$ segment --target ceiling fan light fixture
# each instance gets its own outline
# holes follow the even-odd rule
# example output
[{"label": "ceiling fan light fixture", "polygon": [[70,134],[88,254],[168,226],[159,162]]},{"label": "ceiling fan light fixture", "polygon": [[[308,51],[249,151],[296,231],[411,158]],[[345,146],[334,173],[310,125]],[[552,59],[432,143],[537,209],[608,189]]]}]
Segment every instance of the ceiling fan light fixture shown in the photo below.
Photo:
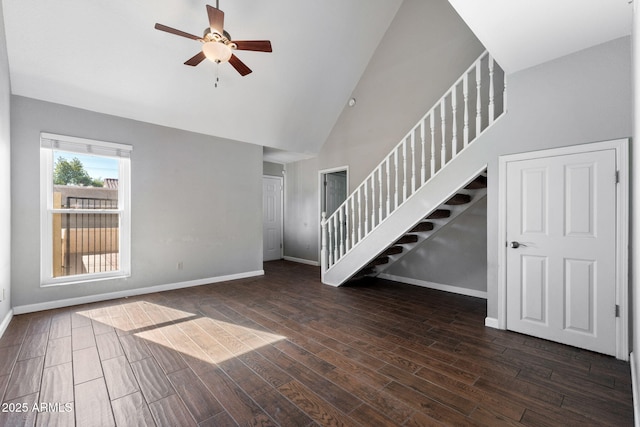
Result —
[{"label": "ceiling fan light fixture", "polygon": [[221,42],[214,41],[210,41],[203,44],[202,50],[205,56],[210,60],[217,63],[221,63],[228,62],[232,55],[232,51],[230,47],[225,44]]}]

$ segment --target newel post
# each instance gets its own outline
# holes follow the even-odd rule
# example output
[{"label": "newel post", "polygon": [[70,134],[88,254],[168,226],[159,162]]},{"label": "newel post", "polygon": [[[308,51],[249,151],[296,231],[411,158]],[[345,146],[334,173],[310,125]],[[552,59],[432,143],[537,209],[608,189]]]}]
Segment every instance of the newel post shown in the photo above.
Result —
[{"label": "newel post", "polygon": [[327,231],[326,212],[322,212],[321,217],[321,278],[324,283],[324,274],[327,268]]}]

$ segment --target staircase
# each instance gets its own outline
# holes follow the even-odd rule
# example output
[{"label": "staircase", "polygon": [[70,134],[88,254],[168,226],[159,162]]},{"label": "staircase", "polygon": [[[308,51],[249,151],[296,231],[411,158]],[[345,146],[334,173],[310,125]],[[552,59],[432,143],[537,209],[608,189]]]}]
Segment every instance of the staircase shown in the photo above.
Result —
[{"label": "staircase", "polygon": [[434,235],[462,212],[486,195],[486,163],[481,162],[484,157],[473,154],[472,144],[506,112],[506,80],[503,72],[485,51],[465,72],[443,96],[331,216],[322,215],[322,238],[321,267],[323,283],[338,286],[353,278],[380,273]]}]

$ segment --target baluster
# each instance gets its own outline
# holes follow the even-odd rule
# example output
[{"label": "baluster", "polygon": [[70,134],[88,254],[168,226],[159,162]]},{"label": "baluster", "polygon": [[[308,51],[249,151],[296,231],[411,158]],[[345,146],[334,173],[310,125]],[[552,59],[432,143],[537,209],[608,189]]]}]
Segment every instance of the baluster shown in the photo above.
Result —
[{"label": "baluster", "polygon": [[357,207],[358,215],[358,238],[359,242],[361,240],[363,235],[362,232],[362,206],[361,191],[361,187],[358,187],[357,192],[358,204],[357,202],[358,208]]},{"label": "baluster", "polygon": [[333,215],[329,218],[328,229],[328,237],[329,253],[328,260],[329,266],[333,265],[334,263],[334,255],[333,234],[333,223],[334,215]]},{"label": "baluster", "polygon": [[344,211],[342,205],[338,210],[338,244],[340,257],[344,256],[345,251],[344,240]]},{"label": "baluster", "polygon": [[352,195],[350,198],[351,206],[351,215],[352,219],[351,224],[351,233],[352,237],[351,240],[353,246],[357,243],[356,236],[356,213],[354,205],[355,205],[355,199]]},{"label": "baluster", "polygon": [[336,211],[333,216],[334,218],[334,230],[335,240],[334,245],[335,245],[334,249],[334,253],[335,261],[336,262],[341,258],[340,247],[340,229],[339,210],[336,210]]},{"label": "baluster", "polygon": [[491,125],[495,118],[494,90],[494,62],[493,57],[489,55],[488,59],[489,73],[489,125]]},{"label": "baluster", "polygon": [[386,169],[387,187],[387,191],[386,210],[386,214],[387,218],[390,213],[391,201],[390,197],[391,193],[390,172],[390,157],[387,157],[386,162]]},{"label": "baluster", "polygon": [[481,97],[481,60],[478,60],[476,64],[476,88],[477,92],[476,109],[476,132],[475,139],[479,136],[482,130],[482,121],[481,112],[482,108]]},{"label": "baluster", "polygon": [[375,174],[376,172],[375,169],[371,176],[371,227],[372,231],[375,228],[376,224],[376,208],[375,187]]},{"label": "baluster", "polygon": [[328,267],[327,246],[327,229],[326,216],[326,212],[322,212],[321,217],[321,272],[324,274]]},{"label": "baluster", "polygon": [[342,245],[344,246],[342,250],[342,255],[346,254],[349,249],[349,202],[345,200],[346,203],[343,204],[343,208],[340,209],[340,212],[344,212],[341,223],[342,223],[342,241],[343,239]]},{"label": "baluster", "polygon": [[402,202],[406,201],[407,195],[407,155],[406,138],[404,138],[402,143],[402,147],[403,167],[403,195]]},{"label": "baluster", "polygon": [[425,121],[424,118],[421,122],[420,127],[421,149],[421,177],[420,186],[425,183],[426,177],[426,162],[425,141]]},{"label": "baluster", "polygon": [[366,179],[362,186],[364,193],[365,204],[363,212],[364,214],[364,233],[365,237],[368,234],[369,230],[368,209],[368,194],[366,182],[367,182]]},{"label": "baluster", "polygon": [[468,95],[469,97],[468,88],[468,74],[465,74],[463,80],[463,90],[464,110],[464,114],[463,137],[463,142],[465,148],[468,145],[469,141],[469,122]]},{"label": "baluster", "polygon": [[430,153],[431,157],[430,162],[431,171],[430,172],[431,177],[433,177],[435,173],[436,169],[436,165],[435,144],[436,146],[435,137],[435,110],[433,110],[430,115],[430,132],[431,136],[430,149]]},{"label": "baluster", "polygon": [[382,173],[382,167],[378,167],[378,174],[379,196],[379,211],[378,220],[379,224],[382,221],[383,217],[383,194]]},{"label": "baluster", "polygon": [[346,254],[349,249],[349,243],[351,243],[349,236],[349,203],[347,200],[344,206],[344,214],[342,226],[343,227],[342,232],[344,236],[344,247],[343,254]]},{"label": "baluster", "polygon": [[395,190],[394,191],[394,210],[397,209],[399,202],[399,171],[398,148],[394,148],[394,153],[395,179],[394,186]]},{"label": "baluster", "polygon": [[411,135],[411,194],[414,194],[416,190],[415,157],[415,129],[413,129]]},{"label": "baluster", "polygon": [[442,133],[441,152],[441,163],[440,168],[444,167],[446,163],[446,97],[442,98],[441,105],[441,129]]},{"label": "baluster", "polygon": [[454,85],[452,89],[452,95],[451,93],[452,101],[452,148],[451,152],[452,158],[456,156],[457,152],[457,85]]}]

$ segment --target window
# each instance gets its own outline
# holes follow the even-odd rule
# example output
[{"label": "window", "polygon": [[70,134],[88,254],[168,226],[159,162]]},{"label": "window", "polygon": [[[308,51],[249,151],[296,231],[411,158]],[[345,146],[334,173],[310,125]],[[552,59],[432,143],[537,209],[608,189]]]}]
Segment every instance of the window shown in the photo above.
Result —
[{"label": "window", "polygon": [[45,133],[41,133],[41,285],[45,286],[84,282],[120,277],[130,276],[130,154],[133,148],[129,145],[112,143]]}]

